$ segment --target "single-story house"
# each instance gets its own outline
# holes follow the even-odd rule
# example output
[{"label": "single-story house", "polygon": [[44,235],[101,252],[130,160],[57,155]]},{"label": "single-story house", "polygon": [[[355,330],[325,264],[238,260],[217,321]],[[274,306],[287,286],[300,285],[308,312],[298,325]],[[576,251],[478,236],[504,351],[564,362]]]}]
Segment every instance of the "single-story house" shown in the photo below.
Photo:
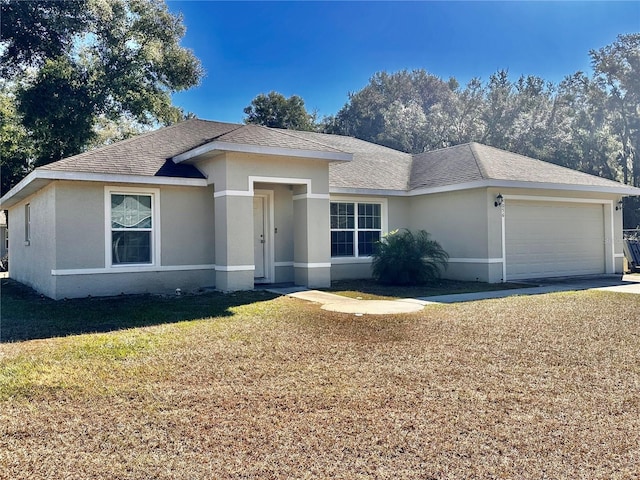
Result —
[{"label": "single-story house", "polygon": [[373,246],[386,232],[401,228],[428,230],[450,255],[446,278],[491,282],[499,282],[542,277],[622,273],[623,262],[621,197],[640,194],[640,189],[476,143],[412,155],[350,137],[192,119],[37,168],[0,200],[0,208],[9,210],[10,277],[54,299],[127,293],[165,292],[211,287],[224,291],[251,289],[258,283],[288,283],[325,288],[335,279],[369,277]]}]

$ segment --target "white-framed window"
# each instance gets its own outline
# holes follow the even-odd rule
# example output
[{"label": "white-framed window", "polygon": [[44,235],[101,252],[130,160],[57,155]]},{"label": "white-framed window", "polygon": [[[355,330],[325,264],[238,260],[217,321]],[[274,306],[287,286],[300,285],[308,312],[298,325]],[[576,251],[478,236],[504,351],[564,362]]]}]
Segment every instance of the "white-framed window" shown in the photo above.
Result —
[{"label": "white-framed window", "polygon": [[24,212],[25,237],[24,241],[25,245],[30,245],[31,237],[31,219],[30,204],[28,203],[25,205]]},{"label": "white-framed window", "polygon": [[381,238],[384,226],[383,217],[386,204],[379,200],[360,200],[356,201],[346,200],[332,200],[330,204],[331,234],[331,256],[335,258],[344,257],[367,257],[372,255],[376,244]]},{"label": "white-framed window", "polygon": [[106,244],[105,261],[106,267],[131,266],[146,266],[155,265],[159,256],[159,189],[142,189],[119,187],[105,187]]}]

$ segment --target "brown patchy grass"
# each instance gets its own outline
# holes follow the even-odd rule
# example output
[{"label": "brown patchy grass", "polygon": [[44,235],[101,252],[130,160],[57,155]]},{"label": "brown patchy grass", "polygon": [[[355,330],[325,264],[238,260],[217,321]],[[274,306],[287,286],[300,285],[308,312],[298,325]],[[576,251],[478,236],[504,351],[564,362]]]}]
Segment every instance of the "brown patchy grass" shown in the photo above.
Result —
[{"label": "brown patchy grass", "polygon": [[578,292],[432,306],[415,315],[358,317],[323,311],[316,305],[286,297],[234,306],[218,317],[116,331],[0,345],[0,479],[87,479],[398,478],[415,479],[504,478],[638,478],[640,457],[640,296],[598,292]]}]

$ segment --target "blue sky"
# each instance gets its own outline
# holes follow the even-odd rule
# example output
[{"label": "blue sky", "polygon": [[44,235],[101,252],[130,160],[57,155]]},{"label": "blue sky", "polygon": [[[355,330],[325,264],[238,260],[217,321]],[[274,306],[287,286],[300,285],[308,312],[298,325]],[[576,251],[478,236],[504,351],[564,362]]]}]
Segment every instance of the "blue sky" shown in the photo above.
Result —
[{"label": "blue sky", "polygon": [[182,13],[187,30],[183,45],[193,50],[204,66],[207,74],[199,87],[174,95],[174,103],[204,119],[239,122],[244,118],[243,110],[257,94],[275,90],[286,96],[297,95],[303,97],[308,111],[317,110],[320,117],[336,113],[348,100],[348,93],[362,89],[375,72],[422,68],[444,79],[454,76],[462,85],[475,76],[485,80],[498,69],[508,69],[513,80],[522,75],[536,75],[555,83],[578,70],[590,71],[589,50],[600,48],[613,42],[618,34],[640,32],[640,2],[473,2],[451,1],[420,2],[229,2],[168,0],[169,9],[175,13]]}]

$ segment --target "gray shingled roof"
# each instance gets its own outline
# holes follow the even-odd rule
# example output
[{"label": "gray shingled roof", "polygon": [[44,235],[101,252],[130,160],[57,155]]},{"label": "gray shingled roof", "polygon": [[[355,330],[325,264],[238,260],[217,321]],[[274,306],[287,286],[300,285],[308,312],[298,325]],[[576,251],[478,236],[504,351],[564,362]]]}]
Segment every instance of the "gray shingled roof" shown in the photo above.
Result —
[{"label": "gray shingled roof", "polygon": [[407,190],[412,160],[412,155],[351,137],[310,132],[290,131],[291,134],[336,148],[354,155],[351,162],[333,163],[329,164],[329,179],[331,187],[338,188],[399,190]]},{"label": "gray shingled roof", "polygon": [[416,155],[412,155],[351,137],[318,133],[276,129],[253,125],[245,125],[192,119],[41,167],[42,170],[75,172],[195,178],[203,178],[201,172],[187,163],[175,164],[170,158],[214,141],[239,144],[323,152],[352,154],[352,161],[329,163],[329,180],[332,188],[409,191],[418,188],[434,188],[485,180],[513,181],[601,187],[622,187],[619,183],[520,155],[475,143],[466,144]]},{"label": "gray shingled roof", "polygon": [[170,158],[213,141],[260,146],[269,146],[290,149],[346,153],[336,148],[291,135],[285,130],[272,129],[255,125],[247,125],[217,122],[197,119],[191,119],[171,126],[140,135],[130,139],[90,151],[52,163],[40,168],[45,170],[93,173],[200,178],[205,178],[193,165],[174,163]]},{"label": "gray shingled roof", "polygon": [[587,186],[620,187],[620,183],[550,163],[473,142],[465,144],[429,152],[414,156],[414,160],[410,177],[410,189],[437,187],[484,180],[495,180]]},{"label": "gray shingled roof", "polygon": [[46,170],[79,172],[152,176],[165,176],[195,178],[203,178],[202,174],[192,165],[177,165],[168,159],[176,155],[241,127],[241,125],[191,119],[119,142],[58,161],[39,168]]},{"label": "gray shingled roof", "polygon": [[215,140],[222,142],[269,147],[300,150],[339,153],[350,153],[327,144],[317,142],[312,138],[294,135],[296,132],[289,130],[270,128],[262,126],[249,124],[240,126],[236,129],[217,137]]}]

